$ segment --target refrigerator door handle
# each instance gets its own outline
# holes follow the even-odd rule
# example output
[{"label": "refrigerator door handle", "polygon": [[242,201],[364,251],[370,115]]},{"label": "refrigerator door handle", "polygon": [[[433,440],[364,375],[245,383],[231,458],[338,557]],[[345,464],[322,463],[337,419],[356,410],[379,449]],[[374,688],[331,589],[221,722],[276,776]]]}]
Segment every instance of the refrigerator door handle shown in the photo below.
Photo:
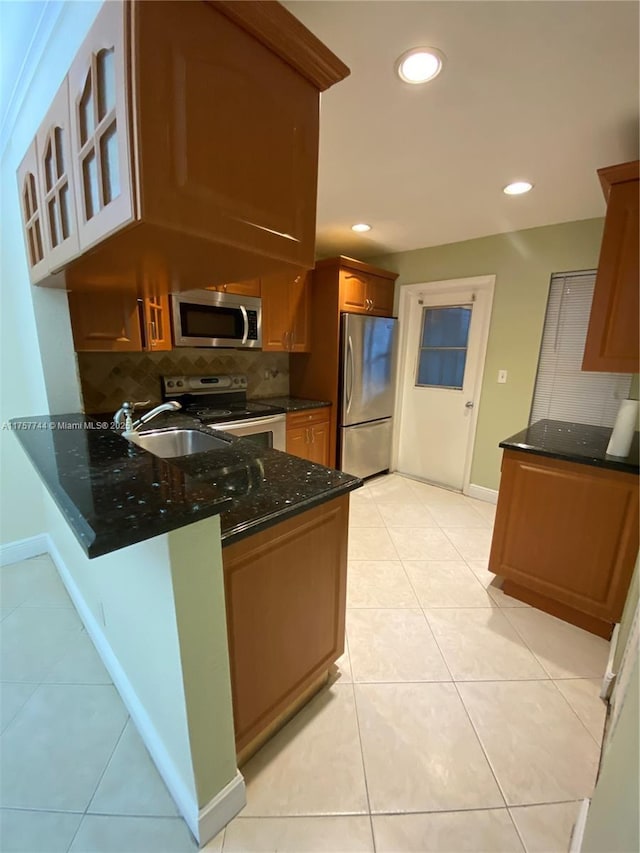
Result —
[{"label": "refrigerator door handle", "polygon": [[347,360],[348,378],[349,382],[347,392],[347,402],[346,413],[348,414],[351,407],[353,395],[354,373],[354,366],[353,345],[351,336],[348,337],[347,356]]}]

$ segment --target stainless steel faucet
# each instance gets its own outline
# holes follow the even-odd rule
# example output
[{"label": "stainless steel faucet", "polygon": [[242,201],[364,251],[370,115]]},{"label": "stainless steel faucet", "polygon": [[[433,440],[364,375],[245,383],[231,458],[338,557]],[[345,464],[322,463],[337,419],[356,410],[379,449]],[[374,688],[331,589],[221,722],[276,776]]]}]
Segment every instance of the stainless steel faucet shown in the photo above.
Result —
[{"label": "stainless steel faucet", "polygon": [[163,412],[180,410],[182,407],[180,403],[176,401],[168,401],[155,407],[138,419],[134,421],[132,415],[135,409],[147,405],[151,401],[132,403],[125,401],[114,416],[115,427],[120,428],[124,425],[124,432],[135,432],[139,427],[148,422]]}]

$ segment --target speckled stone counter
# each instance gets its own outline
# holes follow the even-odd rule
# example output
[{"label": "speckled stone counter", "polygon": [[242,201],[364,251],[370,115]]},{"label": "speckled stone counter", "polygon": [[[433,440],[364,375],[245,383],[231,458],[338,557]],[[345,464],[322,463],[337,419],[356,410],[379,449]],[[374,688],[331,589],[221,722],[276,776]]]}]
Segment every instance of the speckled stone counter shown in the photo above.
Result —
[{"label": "speckled stone counter", "polygon": [[329,407],[332,403],[325,401],[319,401],[296,398],[285,396],[279,397],[261,398],[253,401],[259,403],[265,403],[276,407],[280,407],[286,412],[294,412],[307,410],[317,408]]},{"label": "speckled stone counter", "polygon": [[531,453],[557,459],[625,472],[638,474],[640,470],[639,453],[639,435],[636,431],[629,455],[625,458],[607,455],[606,450],[612,432],[612,428],[552,420],[541,420],[501,442],[499,447]]},{"label": "speckled stone counter", "polygon": [[[99,556],[214,515],[221,515],[223,545],[251,534],[361,486],[360,479],[275,450],[263,449],[249,439],[226,435],[229,447],[188,456],[164,460],[134,445],[96,419],[80,414],[64,414],[11,420],[12,429],[89,558]],[[184,414],[158,417],[148,429],[168,426],[206,429]]]}]

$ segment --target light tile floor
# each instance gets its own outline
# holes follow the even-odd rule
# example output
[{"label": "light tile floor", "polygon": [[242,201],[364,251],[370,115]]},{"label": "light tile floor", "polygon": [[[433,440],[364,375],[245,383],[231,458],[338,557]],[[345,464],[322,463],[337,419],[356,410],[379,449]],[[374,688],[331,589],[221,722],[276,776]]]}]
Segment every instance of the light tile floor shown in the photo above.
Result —
[{"label": "light tile floor", "polygon": [[[483,851],[566,852],[579,800],[592,792],[606,707],[597,696],[608,653],[608,643],[506,596],[495,583],[487,564],[495,506],[394,475],[375,479],[351,496],[347,649],[328,686],[244,767],[249,805],[206,850],[228,853],[377,851],[381,853]],[[4,568],[0,573],[2,659],[0,765],[1,824],[0,847],[4,853],[180,853],[197,849],[91,644],[48,557],[42,557]]]}]

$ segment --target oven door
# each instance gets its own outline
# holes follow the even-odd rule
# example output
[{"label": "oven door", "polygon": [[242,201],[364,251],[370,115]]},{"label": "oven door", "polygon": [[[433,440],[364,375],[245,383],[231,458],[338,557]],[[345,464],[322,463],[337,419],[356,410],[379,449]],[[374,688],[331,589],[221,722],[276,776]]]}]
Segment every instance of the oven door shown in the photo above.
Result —
[{"label": "oven door", "polygon": [[286,453],[286,418],[284,414],[270,416],[260,417],[254,419],[220,423],[210,426],[210,428],[220,430],[239,437],[249,438],[263,448],[272,448]]}]

